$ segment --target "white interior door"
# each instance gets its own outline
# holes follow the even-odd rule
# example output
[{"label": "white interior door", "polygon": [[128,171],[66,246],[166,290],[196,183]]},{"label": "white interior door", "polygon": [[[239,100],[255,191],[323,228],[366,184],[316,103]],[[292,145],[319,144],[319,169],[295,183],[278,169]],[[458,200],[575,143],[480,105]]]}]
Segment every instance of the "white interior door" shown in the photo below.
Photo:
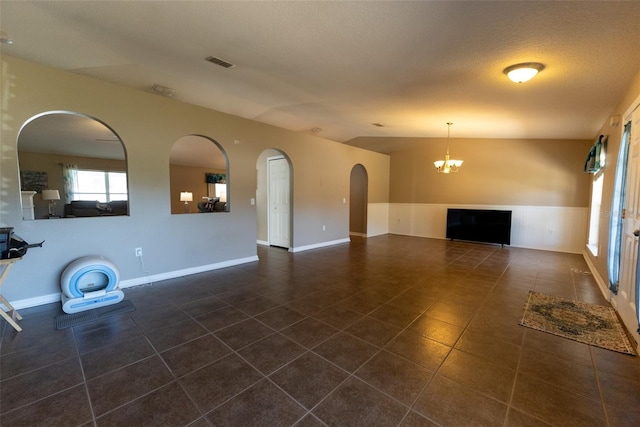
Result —
[{"label": "white interior door", "polygon": [[623,220],[622,244],[618,294],[612,297],[612,302],[629,331],[634,335],[636,341],[640,342],[640,337],[637,332],[639,319],[638,314],[637,275],[638,253],[638,237],[633,233],[640,228],[640,108],[636,108],[631,117],[632,122],[629,143],[629,155],[627,171],[625,206],[625,216]]},{"label": "white interior door", "polygon": [[284,157],[268,158],[268,203],[268,233],[269,245],[290,248],[290,176],[289,165],[287,161]]}]

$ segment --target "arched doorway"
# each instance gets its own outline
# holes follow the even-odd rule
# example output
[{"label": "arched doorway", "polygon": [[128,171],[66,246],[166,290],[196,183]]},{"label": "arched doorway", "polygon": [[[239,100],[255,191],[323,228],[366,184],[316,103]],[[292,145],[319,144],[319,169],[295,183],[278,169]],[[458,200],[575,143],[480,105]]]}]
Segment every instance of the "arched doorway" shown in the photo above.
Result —
[{"label": "arched doorway", "polygon": [[291,249],[293,240],[293,205],[292,201],[293,187],[293,177],[290,159],[282,151],[275,149],[269,149],[260,154],[256,165],[257,173],[256,206],[257,226],[257,243],[265,245],[274,246]]},{"label": "arched doorway", "polygon": [[367,236],[367,227],[368,177],[367,172],[363,165],[357,164],[351,169],[350,180],[350,198],[349,231],[350,235],[365,237]]}]

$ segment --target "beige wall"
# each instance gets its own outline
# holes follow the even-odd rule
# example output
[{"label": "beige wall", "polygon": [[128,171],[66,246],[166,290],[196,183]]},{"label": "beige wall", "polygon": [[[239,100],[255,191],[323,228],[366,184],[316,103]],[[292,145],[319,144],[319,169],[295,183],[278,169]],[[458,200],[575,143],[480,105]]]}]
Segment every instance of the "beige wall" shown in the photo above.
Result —
[{"label": "beige wall", "polygon": [[189,202],[189,213],[198,213],[197,204],[202,198],[208,196],[207,189],[207,185],[205,179],[205,173],[212,173],[225,174],[226,170],[219,170],[208,168],[204,168],[192,166],[174,165],[170,165],[170,179],[171,211],[172,214],[184,214],[184,202],[180,202],[180,192],[188,191],[193,193],[193,202]]},{"label": "beige wall", "polygon": [[[26,304],[51,302],[60,297],[59,274],[69,262],[87,254],[102,255],[119,267],[121,280],[128,285],[135,285],[257,259],[257,228],[256,207],[249,202],[256,197],[256,162],[263,151],[272,147],[285,152],[291,161],[294,186],[293,246],[297,248],[331,243],[348,237],[348,205],[341,200],[348,197],[350,171],[354,164],[364,164],[370,175],[370,201],[388,203],[389,157],[313,136],[290,131],[155,95],[40,65],[4,55],[1,59],[0,148],[0,226],[15,226],[15,232],[28,241],[46,241],[44,247],[30,250],[26,257],[14,267],[2,293],[12,302],[24,300]],[[22,221],[16,142],[19,130],[27,120],[44,111],[74,111],[97,118],[112,128],[121,137],[127,153],[130,204],[129,217],[65,219],[56,221]],[[201,135],[218,142],[227,155],[232,213],[218,215],[171,215],[171,186],[169,159],[173,143],[185,135]],[[136,247],[143,247],[144,267],[135,256]]]},{"label": "beige wall", "polygon": [[[446,146],[444,139],[425,140],[425,145],[418,150],[398,152],[388,156],[285,130],[74,74],[3,56],[0,69],[2,93],[0,108],[0,225],[16,227],[16,233],[30,241],[46,240],[45,247],[34,249],[14,268],[3,291],[11,300],[30,299],[46,302],[59,291],[59,275],[66,264],[82,255],[99,254],[111,259],[120,269],[122,280],[142,284],[150,276],[156,280],[176,274],[183,274],[256,257],[257,221],[256,206],[249,204],[259,186],[256,168],[262,153],[269,148],[283,151],[291,161],[293,177],[293,246],[302,247],[334,241],[349,236],[349,207],[342,198],[349,200],[350,173],[354,165],[362,163],[368,175],[368,204],[381,211],[368,216],[382,217],[388,203],[474,203],[583,207],[588,206],[590,177],[582,172],[586,151],[592,141],[451,140],[452,155],[466,160],[459,174],[447,176],[435,173],[431,162],[442,157]],[[121,136],[127,152],[131,215],[117,218],[92,218],[54,221],[23,221],[20,203],[19,173],[16,144],[19,128],[34,115],[55,110],[74,111],[98,118],[110,126]],[[204,135],[220,143],[229,158],[230,193],[233,198],[233,211],[228,215],[171,215],[171,177],[168,158],[174,142],[184,135]],[[640,92],[639,75],[615,111],[621,115]],[[612,171],[607,168],[603,211],[611,201]],[[610,152],[617,150],[620,130],[603,128],[603,133],[609,133]],[[134,255],[134,247],[143,247],[145,256],[144,271]],[[603,255],[595,263],[606,278]],[[601,231],[601,242],[606,242],[606,231]],[[31,283],[29,287],[13,286],[17,283]]]},{"label": "beige wall", "polygon": [[[585,207],[589,205],[590,177],[582,171],[587,154],[593,140],[526,140],[504,139],[450,139],[451,158],[463,159],[464,163],[458,173],[450,174],[437,173],[432,162],[443,158],[446,150],[446,139],[436,138],[418,139],[419,147],[391,153],[390,203],[418,203],[441,204],[559,206],[572,207]],[[376,138],[358,138],[359,141],[370,139],[373,144]]]}]

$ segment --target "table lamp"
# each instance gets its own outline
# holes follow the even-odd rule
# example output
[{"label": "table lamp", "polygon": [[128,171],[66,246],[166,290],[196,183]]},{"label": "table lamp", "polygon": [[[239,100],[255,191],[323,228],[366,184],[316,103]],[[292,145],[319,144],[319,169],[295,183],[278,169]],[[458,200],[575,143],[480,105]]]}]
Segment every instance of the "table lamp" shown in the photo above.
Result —
[{"label": "table lamp", "polygon": [[189,206],[188,202],[194,201],[193,200],[193,196],[192,192],[181,192],[180,195],[180,201],[185,203],[184,204],[184,211],[185,213],[189,213]]},{"label": "table lamp", "polygon": [[48,209],[48,213],[50,217],[56,216],[55,206],[57,200],[60,200],[59,190],[42,190],[42,199],[48,201],[49,201]]}]

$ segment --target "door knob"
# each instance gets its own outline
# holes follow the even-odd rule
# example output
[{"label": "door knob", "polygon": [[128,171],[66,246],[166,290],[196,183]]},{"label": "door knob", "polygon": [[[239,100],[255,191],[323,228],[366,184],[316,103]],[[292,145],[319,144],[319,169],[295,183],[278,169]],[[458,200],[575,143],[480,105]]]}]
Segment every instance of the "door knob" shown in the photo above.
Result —
[{"label": "door knob", "polygon": [[633,232],[634,236],[639,237],[640,235],[640,229],[638,229]]}]

